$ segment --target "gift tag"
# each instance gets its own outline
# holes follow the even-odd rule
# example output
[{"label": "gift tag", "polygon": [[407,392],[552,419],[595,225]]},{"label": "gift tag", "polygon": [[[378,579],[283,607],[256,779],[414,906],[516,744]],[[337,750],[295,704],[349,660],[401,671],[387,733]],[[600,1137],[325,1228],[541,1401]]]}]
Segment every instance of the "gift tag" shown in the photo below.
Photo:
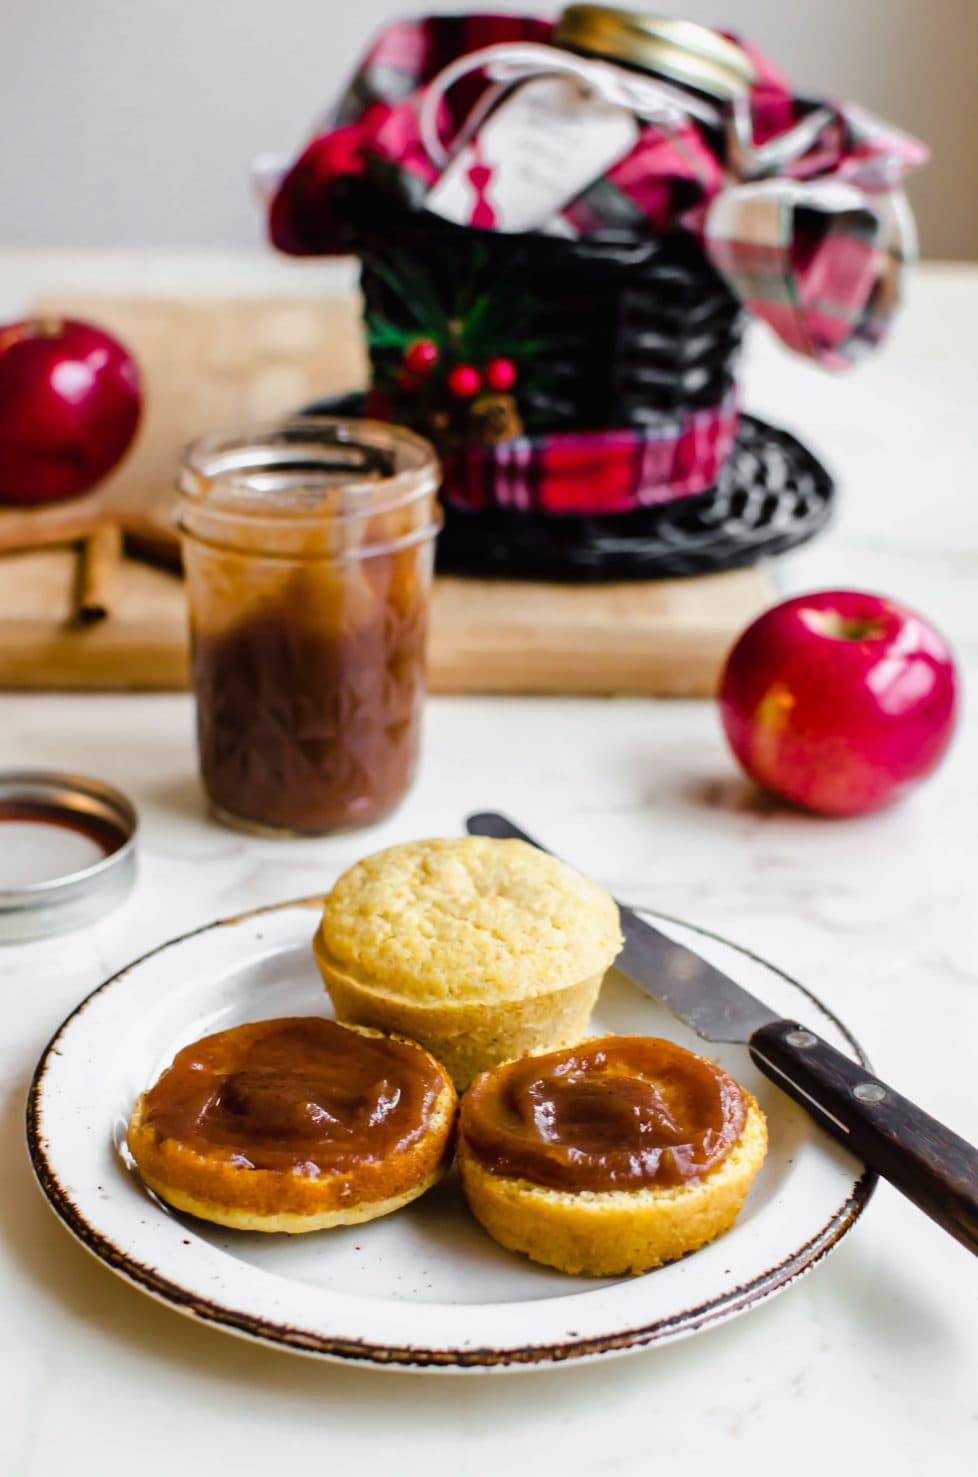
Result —
[{"label": "gift tag", "polygon": [[562,75],[536,77],[518,86],[495,109],[457,153],[425,200],[427,209],[455,223],[505,232],[522,232],[540,229],[565,205],[632,149],[638,139],[639,125],[632,111],[597,94],[577,77]]}]

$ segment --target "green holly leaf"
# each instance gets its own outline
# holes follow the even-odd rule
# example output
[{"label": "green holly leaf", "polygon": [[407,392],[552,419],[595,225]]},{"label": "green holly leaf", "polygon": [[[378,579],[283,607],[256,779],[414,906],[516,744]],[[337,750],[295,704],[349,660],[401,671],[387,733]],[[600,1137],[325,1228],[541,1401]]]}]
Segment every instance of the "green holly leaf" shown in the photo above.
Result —
[{"label": "green holly leaf", "polygon": [[372,347],[379,349],[388,348],[402,350],[418,337],[416,330],[406,328],[379,314],[367,314],[364,319],[368,340]]},{"label": "green holly leaf", "polygon": [[444,339],[447,326],[447,315],[433,286],[423,268],[413,262],[399,260],[395,263],[376,256],[371,258],[371,265],[376,274],[400,301],[418,325],[412,336],[417,337],[419,329],[429,336]]}]

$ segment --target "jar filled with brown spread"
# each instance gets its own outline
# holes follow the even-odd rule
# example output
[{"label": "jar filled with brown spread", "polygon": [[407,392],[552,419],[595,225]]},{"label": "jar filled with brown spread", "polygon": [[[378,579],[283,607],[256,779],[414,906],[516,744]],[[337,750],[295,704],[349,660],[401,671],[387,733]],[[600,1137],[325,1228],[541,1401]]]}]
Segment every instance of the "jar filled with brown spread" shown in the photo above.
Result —
[{"label": "jar filled with brown spread", "polygon": [[311,835],[370,824],[394,809],[410,785],[418,755],[434,540],[440,525],[436,499],[439,466],[430,444],[407,430],[367,421],[308,416],[255,432],[207,437],[189,447],[180,474],[182,540],[190,609],[192,669],[202,779],[214,813],[225,822],[268,834]]}]

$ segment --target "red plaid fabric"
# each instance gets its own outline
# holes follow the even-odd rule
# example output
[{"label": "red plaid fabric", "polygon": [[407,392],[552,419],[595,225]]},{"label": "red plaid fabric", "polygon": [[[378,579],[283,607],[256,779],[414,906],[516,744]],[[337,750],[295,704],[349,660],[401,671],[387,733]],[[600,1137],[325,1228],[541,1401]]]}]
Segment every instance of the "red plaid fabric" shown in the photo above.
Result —
[{"label": "red plaid fabric", "polygon": [[730,395],[721,405],[692,412],[644,432],[624,430],[563,433],[515,438],[491,447],[471,446],[445,459],[443,496],[450,502],[469,511],[496,507],[560,515],[596,515],[621,513],[676,500],[713,488],[730,453],[737,433],[738,413],[734,395]]},{"label": "red plaid fabric", "polygon": [[[656,232],[678,224],[699,233],[707,253],[737,296],[793,349],[835,369],[844,366],[880,341],[899,302],[903,265],[915,252],[912,220],[900,187],[904,174],[927,159],[924,146],[851,106],[831,106],[800,98],[764,57],[748,46],[757,74],[734,149],[729,118],[727,146],[718,147],[716,134],[692,119],[678,126],[645,125],[633,150],[560,211],[567,231],[584,236],[612,228]],[[398,22],[386,29],[369,50],[336,113],[336,126],[318,135],[281,177],[269,206],[270,235],[277,247],[295,254],[328,254],[353,248],[336,186],[344,179],[367,174],[413,206],[420,206],[439,173],[421,141],[417,117],[424,92],[451,60],[488,46],[548,41],[553,25],[542,19],[479,14]],[[472,73],[439,104],[439,132],[446,140],[455,137],[486,83]],[[799,129],[803,143],[791,147]]]},{"label": "red plaid fabric", "polygon": [[909,235],[894,229],[888,212],[868,209],[856,199],[821,214],[819,227],[797,223],[798,211],[811,211],[812,189],[798,193],[784,189],[782,182],[765,181],[718,198],[706,221],[709,256],[735,293],[754,314],[768,323],[787,346],[834,369],[844,368],[883,339],[897,305]]}]

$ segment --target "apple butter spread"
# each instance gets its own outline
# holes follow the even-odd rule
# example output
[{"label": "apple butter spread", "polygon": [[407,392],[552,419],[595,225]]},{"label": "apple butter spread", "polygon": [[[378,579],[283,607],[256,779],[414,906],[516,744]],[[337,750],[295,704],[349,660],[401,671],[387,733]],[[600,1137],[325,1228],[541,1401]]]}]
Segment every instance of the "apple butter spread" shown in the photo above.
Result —
[{"label": "apple butter spread", "polygon": [[264,833],[317,834],[373,823],[397,805],[411,783],[418,755],[434,538],[441,523],[436,503],[437,464],[430,445],[407,431],[367,422],[310,417],[247,435],[205,438],[189,450],[181,472],[183,552],[190,608],[191,660],[202,780],[217,817]]},{"label": "apple butter spread", "polygon": [[494,1069],[477,1078],[462,1100],[460,1130],[483,1166],[504,1177],[524,1179],[542,1187],[573,1192],[679,1186],[701,1176],[721,1162],[736,1144],[745,1126],[746,1104],[742,1090],[719,1066],[666,1040],[633,1036],[608,1036],[544,1055],[526,1057]]},{"label": "apple butter spread", "polygon": [[445,1080],[434,1061],[416,1045],[382,1036],[364,1035],[321,1017],[296,1017],[243,1025],[211,1035],[182,1049],[146,1095],[142,1120],[159,1141],[172,1140],[200,1155],[242,1168],[298,1173],[308,1177],[346,1172],[365,1162],[376,1163],[415,1144],[426,1133]]}]

